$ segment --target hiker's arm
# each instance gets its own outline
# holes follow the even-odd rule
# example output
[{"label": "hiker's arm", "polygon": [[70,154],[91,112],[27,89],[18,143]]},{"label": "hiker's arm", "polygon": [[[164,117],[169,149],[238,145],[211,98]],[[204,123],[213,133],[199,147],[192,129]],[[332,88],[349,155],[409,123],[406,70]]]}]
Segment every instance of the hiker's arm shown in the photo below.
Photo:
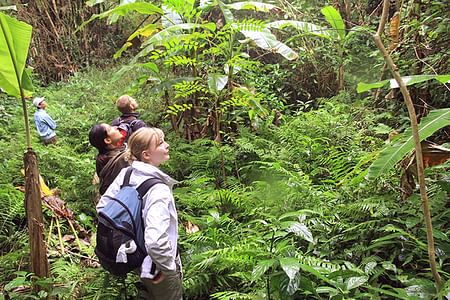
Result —
[{"label": "hiker's arm", "polygon": [[52,130],[56,129],[57,126],[54,120],[48,115],[46,115],[43,119],[43,120]]},{"label": "hiker's arm", "polygon": [[153,261],[162,272],[167,273],[176,272],[176,267],[175,258],[176,250],[170,239],[170,234],[177,234],[170,232],[170,221],[171,223],[170,205],[172,205],[172,198],[170,188],[163,184],[158,184],[151,192],[146,201],[148,206],[147,213],[145,217],[145,242],[148,253]]}]

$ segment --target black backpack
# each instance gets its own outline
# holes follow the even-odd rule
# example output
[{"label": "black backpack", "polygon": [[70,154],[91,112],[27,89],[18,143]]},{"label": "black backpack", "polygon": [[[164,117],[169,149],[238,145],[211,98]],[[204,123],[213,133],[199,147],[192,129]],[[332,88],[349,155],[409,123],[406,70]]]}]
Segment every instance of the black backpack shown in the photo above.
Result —
[{"label": "black backpack", "polygon": [[120,117],[112,121],[113,126],[118,126],[119,129],[123,130],[127,133],[126,135],[125,142],[127,142],[130,136],[138,129],[146,126],[146,125],[142,120],[135,118],[137,117],[132,117],[124,118]]},{"label": "black backpack", "polygon": [[[101,266],[115,276],[124,276],[131,271],[140,267],[147,254],[145,247],[144,234],[144,225],[142,217],[143,197],[152,186],[158,183],[163,183],[159,178],[150,178],[144,181],[140,186],[136,187],[129,184],[130,177],[133,170],[132,167],[128,167],[121,188],[114,197],[109,197],[110,199],[105,206],[98,211],[97,242],[94,252],[98,256]],[[127,263],[116,262],[117,254],[120,246],[130,241],[134,241],[137,247],[136,251],[127,254]],[[153,264],[151,269],[151,273],[155,273],[155,265]]]}]

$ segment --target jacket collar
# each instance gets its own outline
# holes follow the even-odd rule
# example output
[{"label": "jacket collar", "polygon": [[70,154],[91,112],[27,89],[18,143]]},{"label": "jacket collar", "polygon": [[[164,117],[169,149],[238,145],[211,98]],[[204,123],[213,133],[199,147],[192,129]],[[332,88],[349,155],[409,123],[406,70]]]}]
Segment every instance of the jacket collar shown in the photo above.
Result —
[{"label": "jacket collar", "polygon": [[131,113],[123,113],[120,117],[121,119],[125,119],[131,117],[139,118],[140,114],[137,112],[133,112]]},{"label": "jacket collar", "polygon": [[131,166],[141,174],[145,176],[148,176],[160,178],[161,180],[172,188],[174,184],[175,184],[179,183],[177,181],[166,174],[158,168],[150,164],[140,161],[133,161]]}]

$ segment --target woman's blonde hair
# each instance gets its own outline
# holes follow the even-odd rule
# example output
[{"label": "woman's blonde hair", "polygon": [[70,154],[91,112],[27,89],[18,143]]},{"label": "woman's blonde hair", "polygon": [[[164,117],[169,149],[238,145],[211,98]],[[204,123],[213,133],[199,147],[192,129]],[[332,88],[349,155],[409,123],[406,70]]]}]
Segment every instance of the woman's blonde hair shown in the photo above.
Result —
[{"label": "woman's blonde hair", "polygon": [[144,127],[139,129],[133,133],[128,141],[127,160],[131,161],[135,160],[142,161],[142,152],[150,148],[156,148],[158,145],[161,139],[164,139],[164,134],[162,130],[158,128]]}]

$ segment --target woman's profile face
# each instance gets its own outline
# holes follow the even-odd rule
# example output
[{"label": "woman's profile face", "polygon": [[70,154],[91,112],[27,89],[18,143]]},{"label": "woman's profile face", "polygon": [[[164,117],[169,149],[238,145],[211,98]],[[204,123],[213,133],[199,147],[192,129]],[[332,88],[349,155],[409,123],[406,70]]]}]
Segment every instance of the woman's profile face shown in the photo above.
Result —
[{"label": "woman's profile face", "polygon": [[165,162],[170,158],[169,153],[169,145],[164,139],[164,135],[157,140],[157,145],[151,144],[148,149],[145,150],[149,158],[148,162],[153,165],[157,167],[161,164]]},{"label": "woman's profile face", "polygon": [[116,126],[112,126],[108,124],[105,123],[101,125],[106,129],[107,135],[106,140],[107,144],[116,145],[122,138],[122,136],[119,130]]}]

